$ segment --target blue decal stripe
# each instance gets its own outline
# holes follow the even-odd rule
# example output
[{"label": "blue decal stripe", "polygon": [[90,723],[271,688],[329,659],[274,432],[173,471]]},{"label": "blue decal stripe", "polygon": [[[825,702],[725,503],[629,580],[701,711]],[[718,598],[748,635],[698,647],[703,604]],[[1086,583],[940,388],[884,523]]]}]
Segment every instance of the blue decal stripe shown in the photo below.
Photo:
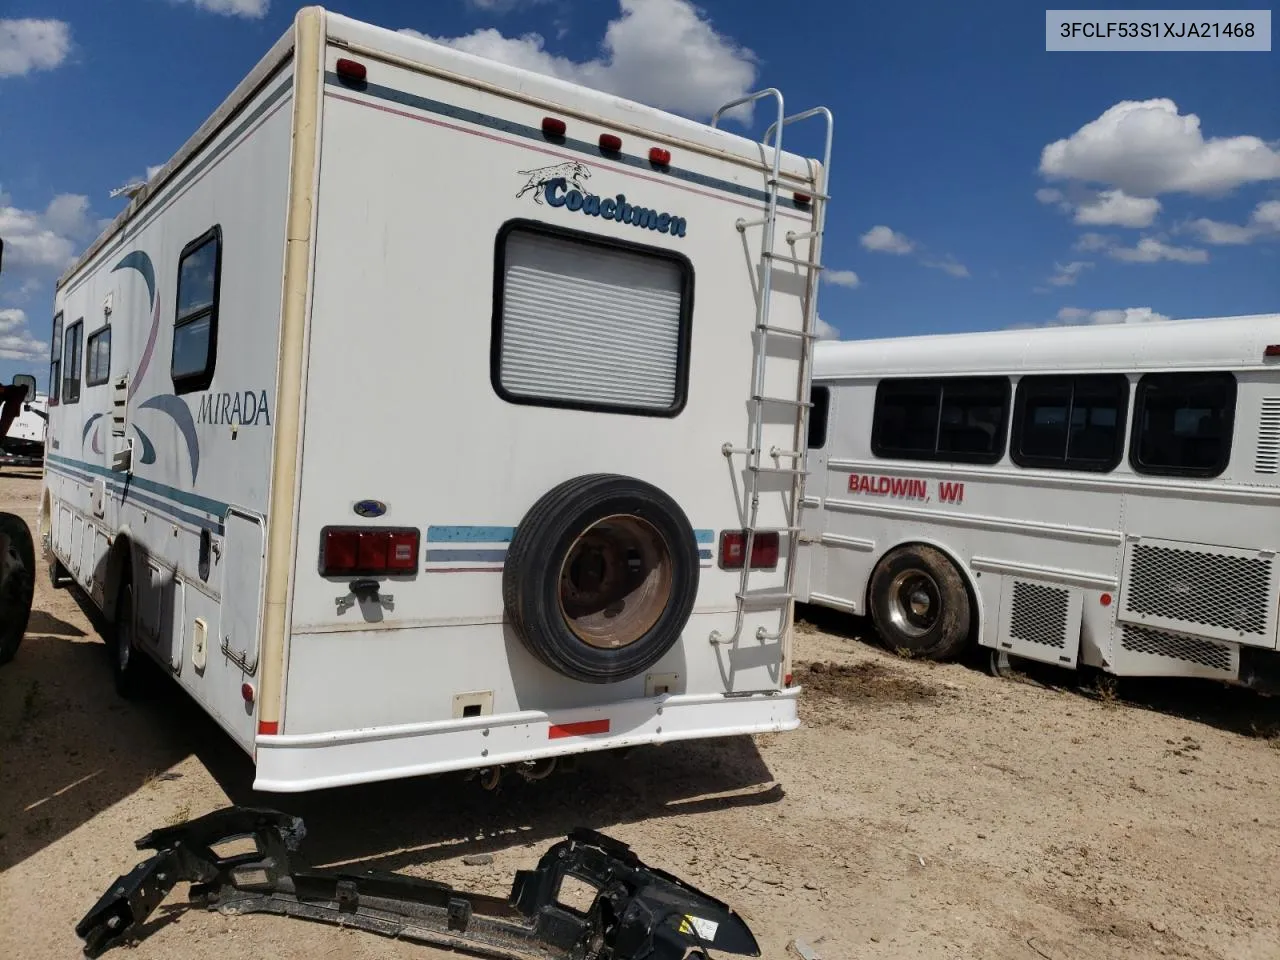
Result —
[{"label": "blue decal stripe", "polygon": [[694,530],[696,542],[700,544],[705,544],[714,543],[715,539],[715,530]]},{"label": "blue decal stripe", "polygon": [[[182,490],[135,475],[128,477],[128,487],[151,492],[185,506],[221,517],[228,511],[229,505],[220,501]],[[46,460],[60,465],[119,482],[123,482],[121,474],[106,467],[47,453]],[[130,489],[129,496],[133,495]]]},{"label": "blue decal stripe", "polygon": [[709,550],[699,550],[699,556],[701,560],[708,560],[712,559],[712,552]]},{"label": "blue decal stripe", "polygon": [[429,526],[426,538],[428,542],[501,543],[510,543],[515,533],[515,527],[495,526],[449,526]]},{"label": "blue decal stripe", "polygon": [[[654,168],[647,158],[620,153],[603,155],[598,144],[569,138],[547,141],[541,129],[377,84],[366,84],[358,91],[373,97],[515,136],[546,143],[551,142],[555,147],[656,174],[664,175],[692,184],[736,195],[763,204],[768,202],[768,196],[765,191],[676,167]],[[809,206],[796,203],[793,199],[779,196],[778,206],[809,212]],[[335,73],[325,72],[326,84],[345,90],[351,90]]]},{"label": "blue decal stripe", "polygon": [[507,553],[506,549],[428,549],[425,556],[426,562],[504,562]]},{"label": "blue decal stripe", "polygon": [[[107,490],[123,502],[129,502],[144,505],[165,516],[201,529],[207,528],[221,535],[225,533],[224,525],[221,519],[212,521],[207,517],[194,515],[181,510],[169,503],[131,490],[125,490],[124,485],[117,481],[107,483]],[[87,484],[91,484],[95,481],[92,476],[64,467],[50,466],[50,472]]]}]

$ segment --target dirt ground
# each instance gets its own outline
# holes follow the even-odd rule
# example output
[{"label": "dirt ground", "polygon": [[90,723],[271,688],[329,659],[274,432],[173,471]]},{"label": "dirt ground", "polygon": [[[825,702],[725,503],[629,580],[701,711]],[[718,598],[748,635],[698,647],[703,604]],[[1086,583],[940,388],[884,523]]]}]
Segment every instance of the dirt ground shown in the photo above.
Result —
[{"label": "dirt ground", "polygon": [[[175,688],[139,705],[115,698],[102,643],[75,591],[52,591],[42,571],[29,633],[14,662],[0,669],[0,957],[46,960],[80,955],[74,925],[114,879],[141,858],[132,841],[149,830],[238,802],[274,806],[303,816],[309,833],[301,851],[312,864],[402,870],[505,896],[514,873],[579,824],[627,841],[648,862],[673,872],[741,910],[770,958],[784,957],[794,936],[811,943],[822,958],[973,958],[1007,960],[1183,957],[1280,959],[1280,706],[1245,692],[1195,684],[1129,684],[1085,690],[1058,677],[995,680],[970,664],[937,666],[894,659],[862,639],[866,624],[805,609],[795,657],[805,686],[802,728],[794,733],[638,750],[621,760],[600,754],[541,784],[506,780],[495,795],[458,776],[415,780],[308,795],[254,796],[248,759]],[[295,920],[186,912],[182,886],[155,915],[131,957],[148,958],[432,958],[455,955]],[[0,509],[23,514],[34,526],[38,476],[0,474]],[[490,865],[464,866],[463,856],[492,853]]]}]

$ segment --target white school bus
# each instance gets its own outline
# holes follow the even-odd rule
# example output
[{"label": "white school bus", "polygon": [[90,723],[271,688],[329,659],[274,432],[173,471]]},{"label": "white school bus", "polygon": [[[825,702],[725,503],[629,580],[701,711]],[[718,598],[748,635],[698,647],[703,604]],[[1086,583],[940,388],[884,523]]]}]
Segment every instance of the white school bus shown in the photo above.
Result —
[{"label": "white school bus", "polygon": [[1280,681],[1277,634],[1280,479],[1280,314],[1128,325],[1049,328],[818,344],[815,350],[804,522],[797,599],[872,618],[886,646],[914,656],[948,660],[973,643],[989,649],[995,666],[1010,655],[1072,668],[1082,663],[1115,675],[1198,676],[1266,689]]}]

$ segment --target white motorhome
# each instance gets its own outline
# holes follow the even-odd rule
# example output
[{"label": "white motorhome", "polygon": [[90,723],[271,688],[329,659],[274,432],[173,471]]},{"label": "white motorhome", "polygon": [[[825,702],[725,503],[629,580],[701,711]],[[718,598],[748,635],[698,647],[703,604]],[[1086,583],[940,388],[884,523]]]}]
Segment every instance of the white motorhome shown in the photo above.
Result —
[{"label": "white motorhome", "polygon": [[1153,323],[1049,328],[819,344],[815,349],[804,526],[797,584],[798,600],[872,617],[887,647],[934,660],[954,657],[976,638],[999,670],[1010,655],[1073,669],[1080,662],[1115,675],[1199,676],[1268,689],[1280,682],[1278,642],[1280,462],[1280,314]]},{"label": "white motorhome", "polygon": [[[794,729],[798,723],[789,663],[790,599],[831,117],[824,107],[787,117],[773,88],[729,104],[707,125],[313,8],[301,9],[289,31],[57,284],[42,530],[56,580],[73,579],[106,614],[119,689],[128,694],[153,662],[174,678],[256,761],[256,789],[283,792],[461,769],[543,774],[559,755],[648,743]],[[826,155],[813,160],[781,151],[783,127],[811,117],[826,134]],[[719,119],[756,103],[778,117],[761,144],[722,130]]]}]

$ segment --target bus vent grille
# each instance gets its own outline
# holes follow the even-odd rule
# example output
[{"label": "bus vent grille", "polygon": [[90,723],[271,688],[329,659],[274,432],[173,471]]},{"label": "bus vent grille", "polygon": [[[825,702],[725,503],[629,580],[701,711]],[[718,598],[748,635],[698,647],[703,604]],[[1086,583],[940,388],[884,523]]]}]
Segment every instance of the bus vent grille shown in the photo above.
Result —
[{"label": "bus vent grille", "polygon": [[1129,576],[1129,585],[1124,601],[1125,612],[1257,636],[1266,636],[1273,561],[1271,557],[1246,556],[1139,544],[1132,549]]},{"label": "bus vent grille", "polygon": [[1067,590],[1023,581],[1014,581],[1009,631],[1010,636],[1014,639],[1055,648],[1065,648],[1069,609],[1069,594]]},{"label": "bus vent grille", "polygon": [[1121,646],[1125,651],[1186,661],[1217,670],[1232,671],[1231,648],[1225,645],[1201,639],[1190,638],[1125,624],[1122,631]]},{"label": "bus vent grille", "polygon": [[1262,399],[1262,407],[1255,462],[1255,472],[1262,474],[1275,474],[1280,471],[1280,397],[1267,397]]}]

